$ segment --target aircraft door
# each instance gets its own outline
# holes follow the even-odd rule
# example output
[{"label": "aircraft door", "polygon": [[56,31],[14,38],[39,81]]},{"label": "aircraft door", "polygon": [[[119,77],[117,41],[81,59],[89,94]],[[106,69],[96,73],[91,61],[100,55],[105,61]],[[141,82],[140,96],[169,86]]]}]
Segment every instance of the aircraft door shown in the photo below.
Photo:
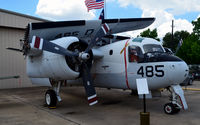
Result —
[{"label": "aircraft door", "polygon": [[138,78],[137,74],[137,70],[138,70],[141,64],[138,63],[142,62],[143,59],[144,61],[144,57],[142,51],[140,47],[135,45],[130,45],[128,48],[128,61],[129,63],[128,68],[126,74],[126,83],[128,87],[128,88],[135,89],[136,89],[136,78]]}]

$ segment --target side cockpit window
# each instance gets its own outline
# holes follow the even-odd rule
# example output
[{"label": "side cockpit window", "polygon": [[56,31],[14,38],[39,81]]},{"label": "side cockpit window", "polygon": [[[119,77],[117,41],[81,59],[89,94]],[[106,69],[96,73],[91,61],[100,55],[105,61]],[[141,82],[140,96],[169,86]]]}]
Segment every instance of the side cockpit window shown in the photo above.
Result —
[{"label": "side cockpit window", "polygon": [[136,46],[132,45],[134,46],[129,46],[128,50],[129,52],[129,62],[139,62],[141,57],[143,56],[141,55],[143,55],[140,47]]}]

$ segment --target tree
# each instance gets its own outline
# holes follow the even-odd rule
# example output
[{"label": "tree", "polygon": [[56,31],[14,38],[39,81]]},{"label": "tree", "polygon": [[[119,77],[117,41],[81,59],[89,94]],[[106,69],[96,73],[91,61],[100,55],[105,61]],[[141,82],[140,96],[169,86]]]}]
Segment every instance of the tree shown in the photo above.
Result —
[{"label": "tree", "polygon": [[183,59],[187,64],[200,64],[200,31],[200,19],[199,17],[196,21],[192,21],[193,27],[194,25],[193,31],[194,32],[190,34],[186,31],[179,31],[175,32],[174,36],[174,40],[172,42],[171,37],[172,33],[167,33],[163,39],[163,46],[171,48],[175,53],[175,49],[176,50],[178,44],[181,39],[183,40],[183,43],[176,55]]},{"label": "tree", "polygon": [[158,39],[157,36],[158,38],[157,29],[153,29],[152,31],[149,29],[146,30],[141,33],[140,34],[141,37],[147,37],[155,39],[159,41],[160,41],[159,37]]},{"label": "tree", "polygon": [[187,64],[200,64],[200,42],[198,38],[198,36],[193,33],[194,34],[192,34],[184,40],[182,45],[178,52],[177,51],[177,56],[178,56],[184,60]]},{"label": "tree", "polygon": [[199,40],[200,38],[200,17],[196,20],[198,21],[192,21],[193,27],[194,25],[193,32],[194,34],[198,36]]},{"label": "tree", "polygon": [[169,32],[164,36],[163,41],[163,46],[166,47],[170,48],[173,52],[174,51],[176,42],[172,42],[171,40],[172,34]]},{"label": "tree", "polygon": [[168,32],[164,37],[163,40],[163,46],[166,47],[170,48],[173,52],[175,52],[178,44],[181,39],[183,40],[187,38],[190,34],[189,32],[185,31],[181,30],[183,31],[176,31],[174,34],[174,35],[173,39],[174,37],[173,41],[171,40],[172,36],[172,34]]}]

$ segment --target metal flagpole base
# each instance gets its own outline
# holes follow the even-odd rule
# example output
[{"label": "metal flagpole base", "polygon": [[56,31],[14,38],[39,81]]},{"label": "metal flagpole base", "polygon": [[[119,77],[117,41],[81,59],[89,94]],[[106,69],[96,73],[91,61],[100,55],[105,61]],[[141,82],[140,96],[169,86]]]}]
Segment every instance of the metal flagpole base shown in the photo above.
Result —
[{"label": "metal flagpole base", "polygon": [[150,112],[140,112],[140,125],[150,125]]}]

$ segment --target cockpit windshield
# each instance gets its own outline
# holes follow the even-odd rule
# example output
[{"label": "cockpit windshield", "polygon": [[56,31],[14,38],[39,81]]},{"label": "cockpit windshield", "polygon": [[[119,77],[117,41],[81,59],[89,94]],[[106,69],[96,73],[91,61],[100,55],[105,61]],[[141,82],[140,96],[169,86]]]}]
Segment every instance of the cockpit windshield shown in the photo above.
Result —
[{"label": "cockpit windshield", "polygon": [[145,53],[159,52],[161,53],[164,52],[163,47],[162,49],[161,45],[151,44],[146,44],[148,45],[143,45],[143,46]]},{"label": "cockpit windshield", "polygon": [[161,45],[155,44],[145,44],[147,45],[143,45],[144,53],[142,52],[142,48],[136,45],[130,45],[128,49],[129,62],[132,63],[141,63],[152,62],[156,62],[173,61],[180,61],[182,60],[177,57],[172,55],[165,52],[163,47]]}]

